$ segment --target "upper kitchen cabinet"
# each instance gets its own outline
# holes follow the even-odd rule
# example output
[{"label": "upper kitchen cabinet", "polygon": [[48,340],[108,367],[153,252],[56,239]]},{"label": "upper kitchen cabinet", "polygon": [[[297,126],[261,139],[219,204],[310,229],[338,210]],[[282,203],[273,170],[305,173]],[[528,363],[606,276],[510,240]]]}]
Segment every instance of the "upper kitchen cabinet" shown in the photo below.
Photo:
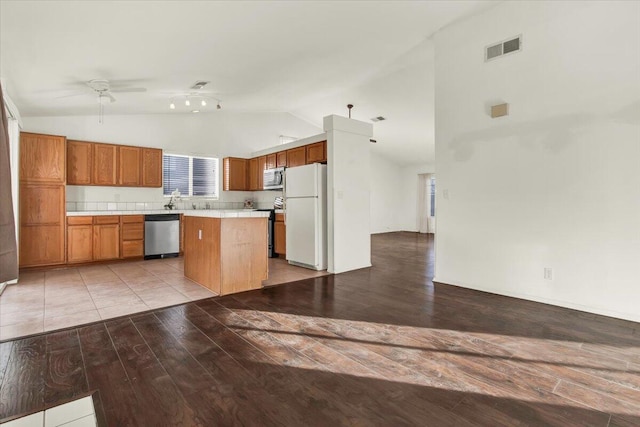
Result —
[{"label": "upper kitchen cabinet", "polygon": [[120,146],[117,147],[118,157],[118,179],[117,184],[124,186],[140,186],[141,182],[141,176],[140,169],[142,157],[142,151],[140,147]]},{"label": "upper kitchen cabinet", "polygon": [[287,165],[287,155],[286,151],[282,151],[277,153],[276,154],[276,167],[286,167]]},{"label": "upper kitchen cabinet", "polygon": [[277,162],[277,157],[276,153],[274,153],[266,156],[266,165],[264,169],[271,169],[276,168]]},{"label": "upper kitchen cabinet", "polygon": [[62,136],[56,136],[22,132],[20,135],[20,181],[32,183],[41,183],[64,184],[66,180],[66,170],[65,166],[66,150],[66,138]]},{"label": "upper kitchen cabinet", "polygon": [[257,169],[258,167],[258,190],[263,190],[264,184],[264,170],[268,169],[267,166],[267,160],[269,156],[261,156],[257,158],[258,164]]},{"label": "upper kitchen cabinet", "polygon": [[249,190],[252,191],[259,190],[259,176],[260,172],[258,168],[258,158],[249,159]]},{"label": "upper kitchen cabinet", "polygon": [[85,142],[68,140],[67,143],[67,184],[72,185],[90,185],[92,181],[93,149],[93,144]]},{"label": "upper kitchen cabinet", "polygon": [[327,158],[326,147],[326,141],[322,141],[317,143],[306,145],[306,163],[308,164],[326,162]]},{"label": "upper kitchen cabinet", "polygon": [[163,155],[161,149],[146,148],[142,148],[142,186],[147,187],[162,187],[162,167]]},{"label": "upper kitchen cabinet", "polygon": [[249,189],[248,176],[248,166],[249,162],[247,159],[231,157],[223,158],[223,191],[245,191]]},{"label": "upper kitchen cabinet", "polygon": [[118,146],[114,145],[94,143],[93,146],[93,167],[92,182],[94,185],[109,186],[113,186],[117,185],[117,150]]},{"label": "upper kitchen cabinet", "polygon": [[301,166],[306,164],[306,151],[305,146],[301,146],[303,147],[298,147],[293,149],[287,150],[286,154],[287,156],[287,167]]}]

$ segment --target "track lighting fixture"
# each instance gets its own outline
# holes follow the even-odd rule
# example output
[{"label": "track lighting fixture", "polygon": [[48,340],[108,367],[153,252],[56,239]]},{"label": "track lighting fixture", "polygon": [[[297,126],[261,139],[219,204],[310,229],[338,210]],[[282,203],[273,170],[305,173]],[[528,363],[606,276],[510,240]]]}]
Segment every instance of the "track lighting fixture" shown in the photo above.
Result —
[{"label": "track lighting fixture", "polygon": [[[206,111],[205,107],[209,106],[209,101],[216,101],[216,109],[218,110],[222,109],[221,102],[219,99],[209,96],[196,93],[189,93],[187,94],[179,94],[172,96],[169,100],[169,109],[174,110],[178,110],[176,102],[182,102],[184,99],[184,104],[190,112],[199,112]],[[199,105],[202,106],[198,109],[188,108],[192,106],[192,100],[195,106]]]}]

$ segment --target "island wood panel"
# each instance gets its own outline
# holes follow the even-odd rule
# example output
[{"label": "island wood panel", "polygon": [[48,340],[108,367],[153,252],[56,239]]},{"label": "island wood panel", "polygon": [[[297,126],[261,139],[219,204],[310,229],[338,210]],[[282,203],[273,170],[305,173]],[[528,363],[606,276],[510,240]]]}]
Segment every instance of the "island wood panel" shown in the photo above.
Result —
[{"label": "island wood panel", "polygon": [[308,164],[322,162],[326,162],[327,158],[326,147],[326,141],[322,141],[317,143],[306,145],[306,163]]},{"label": "island wood panel", "polygon": [[163,153],[161,149],[143,148],[142,151],[142,186],[147,187],[162,187],[162,172]]},{"label": "island wood panel", "polygon": [[62,184],[66,183],[66,138],[62,136],[47,135],[24,132],[20,134],[20,182]]},{"label": "island wood panel", "polygon": [[69,225],[67,228],[67,263],[72,264],[72,263],[89,262],[93,261],[93,225]]},{"label": "island wood panel", "polygon": [[93,149],[93,144],[85,142],[68,140],[67,143],[67,185],[91,185],[92,181]]},{"label": "island wood panel", "polygon": [[267,280],[268,274],[267,241],[267,218],[226,218],[221,221],[220,245],[221,249],[221,277],[222,275],[220,294],[223,295],[260,288],[263,280]]},{"label": "island wood panel", "polygon": [[287,153],[286,151],[282,151],[277,153],[276,154],[276,167],[286,167],[287,165]]},{"label": "island wood panel", "polygon": [[119,146],[117,147],[118,157],[118,184],[124,186],[141,186],[141,173],[142,151],[140,147]]},{"label": "island wood panel", "polygon": [[118,145],[102,144],[93,143],[93,150],[92,181],[93,185],[114,186],[117,184],[117,151]]},{"label": "island wood panel", "polygon": [[306,164],[306,150],[305,146],[287,150],[287,167],[292,167],[304,165]]},{"label": "island wood panel", "polygon": [[212,290],[213,292],[220,293],[220,218],[208,218],[184,216],[184,273],[186,277]]}]

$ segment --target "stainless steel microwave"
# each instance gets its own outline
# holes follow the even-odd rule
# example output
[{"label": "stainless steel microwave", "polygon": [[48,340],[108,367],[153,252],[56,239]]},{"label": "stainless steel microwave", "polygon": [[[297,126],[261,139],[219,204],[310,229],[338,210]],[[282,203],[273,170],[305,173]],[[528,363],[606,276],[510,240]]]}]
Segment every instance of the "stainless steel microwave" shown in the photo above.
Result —
[{"label": "stainless steel microwave", "polygon": [[279,168],[269,169],[264,171],[263,178],[263,190],[282,190],[284,183],[285,167],[281,167]]}]

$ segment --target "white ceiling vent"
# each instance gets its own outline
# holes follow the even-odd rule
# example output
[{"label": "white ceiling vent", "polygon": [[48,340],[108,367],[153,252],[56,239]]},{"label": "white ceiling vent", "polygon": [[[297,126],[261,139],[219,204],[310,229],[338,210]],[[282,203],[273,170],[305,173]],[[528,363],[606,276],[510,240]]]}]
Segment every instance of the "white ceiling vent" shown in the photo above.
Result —
[{"label": "white ceiling vent", "polygon": [[379,116],[372,118],[371,121],[376,122],[382,121],[386,120],[386,118],[382,116]]},{"label": "white ceiling vent", "polygon": [[485,49],[485,62],[511,53],[519,52],[522,48],[522,35],[503,41],[499,43],[488,46]]}]

